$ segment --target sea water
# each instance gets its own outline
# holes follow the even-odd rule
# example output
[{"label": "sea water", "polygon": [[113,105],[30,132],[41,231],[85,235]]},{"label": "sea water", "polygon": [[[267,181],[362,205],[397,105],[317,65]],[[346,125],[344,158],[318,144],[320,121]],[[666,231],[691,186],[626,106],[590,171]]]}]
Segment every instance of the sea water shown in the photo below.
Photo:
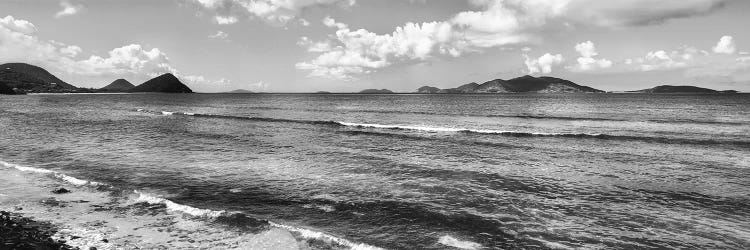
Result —
[{"label": "sea water", "polygon": [[[134,248],[303,249],[535,249],[626,248],[750,249],[750,95],[546,94],[455,95],[236,94],[135,94],[131,95],[52,95],[0,96],[0,209],[51,222],[61,228],[55,236],[75,246],[103,249]],[[53,194],[49,191],[62,186],[73,191],[67,194]]]}]

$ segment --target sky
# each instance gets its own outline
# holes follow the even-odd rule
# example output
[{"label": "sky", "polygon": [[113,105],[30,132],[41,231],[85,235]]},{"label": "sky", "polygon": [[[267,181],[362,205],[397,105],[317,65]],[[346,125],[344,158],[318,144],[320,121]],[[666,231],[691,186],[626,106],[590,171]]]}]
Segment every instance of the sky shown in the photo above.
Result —
[{"label": "sky", "polygon": [[66,81],[79,87],[102,87],[119,78],[127,79],[136,85],[162,73],[173,73],[196,92],[220,92],[238,89],[266,92],[354,92],[369,88],[388,89],[400,92],[412,92],[424,85],[449,88],[472,82],[482,83],[494,79],[509,79],[525,75],[558,77],[607,91],[636,90],[666,84],[750,91],[750,0],[354,0],[0,0],[0,63],[23,62],[41,66]]}]

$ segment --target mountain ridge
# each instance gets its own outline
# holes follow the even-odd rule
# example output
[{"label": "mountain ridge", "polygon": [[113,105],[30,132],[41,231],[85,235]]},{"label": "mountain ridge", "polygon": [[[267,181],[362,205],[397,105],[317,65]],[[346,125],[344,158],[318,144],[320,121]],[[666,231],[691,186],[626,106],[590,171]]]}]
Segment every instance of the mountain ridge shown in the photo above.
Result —
[{"label": "mountain ridge", "polygon": [[0,83],[14,91],[14,93],[20,94],[27,93],[51,93],[76,92],[80,89],[62,80],[43,68],[33,65],[25,63],[6,63],[1,65],[0,66]]},{"label": "mountain ridge", "polygon": [[117,79],[108,85],[99,89],[99,90],[106,91],[127,91],[135,87],[135,85],[124,79]]},{"label": "mountain ridge", "polygon": [[177,77],[170,73],[166,73],[151,79],[143,83],[128,90],[128,92],[151,92],[174,93],[194,93],[190,88],[180,81]]},{"label": "mountain ridge", "polygon": [[646,93],[650,94],[669,93],[738,93],[734,90],[726,90],[722,91],[706,88],[688,85],[660,85],[655,87],[651,88],[633,91],[626,91],[629,93]]},{"label": "mountain ridge", "polygon": [[535,77],[527,75],[507,80],[499,79],[492,80],[479,84],[474,82],[454,88],[444,89],[428,86],[424,86],[417,89],[417,93],[437,94],[482,93],[525,93],[529,92],[542,93],[604,93],[604,91],[590,87],[577,84],[571,81],[559,78],[551,77]]},{"label": "mountain ridge", "polygon": [[394,94],[394,92],[390,90],[386,89],[366,89],[359,92],[357,93],[364,94]]}]

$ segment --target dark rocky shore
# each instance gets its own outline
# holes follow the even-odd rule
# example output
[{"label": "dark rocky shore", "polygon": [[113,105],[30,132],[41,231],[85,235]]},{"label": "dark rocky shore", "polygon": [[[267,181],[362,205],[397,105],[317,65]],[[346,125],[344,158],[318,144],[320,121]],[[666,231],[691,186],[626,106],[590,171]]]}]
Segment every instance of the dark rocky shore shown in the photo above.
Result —
[{"label": "dark rocky shore", "polygon": [[0,211],[0,249],[76,249],[65,244],[65,242],[54,240],[52,237],[56,232],[52,224],[44,222],[38,222],[7,211]]}]

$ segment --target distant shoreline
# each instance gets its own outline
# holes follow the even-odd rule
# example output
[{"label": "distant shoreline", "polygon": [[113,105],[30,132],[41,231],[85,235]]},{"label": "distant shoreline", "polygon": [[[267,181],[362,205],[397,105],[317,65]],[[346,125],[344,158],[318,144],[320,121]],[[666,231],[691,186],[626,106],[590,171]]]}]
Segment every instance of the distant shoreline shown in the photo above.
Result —
[{"label": "distant shoreline", "polygon": [[[273,95],[294,94],[317,95],[424,95],[447,96],[468,96],[475,95],[487,96],[518,95],[605,95],[609,94],[650,95],[723,95],[746,94],[750,94],[750,92],[722,93],[692,93],[688,92],[670,93],[650,93],[628,92],[623,92],[584,93],[546,93],[524,92],[496,93],[398,93],[368,93],[346,92],[334,93],[336,92],[326,93],[304,92],[267,92],[245,93],[208,92],[195,92],[190,94],[210,94],[233,95]],[[160,94],[183,94],[181,93],[149,92],[126,93],[120,92],[101,92],[97,93],[28,93],[24,95],[137,95]]]}]

